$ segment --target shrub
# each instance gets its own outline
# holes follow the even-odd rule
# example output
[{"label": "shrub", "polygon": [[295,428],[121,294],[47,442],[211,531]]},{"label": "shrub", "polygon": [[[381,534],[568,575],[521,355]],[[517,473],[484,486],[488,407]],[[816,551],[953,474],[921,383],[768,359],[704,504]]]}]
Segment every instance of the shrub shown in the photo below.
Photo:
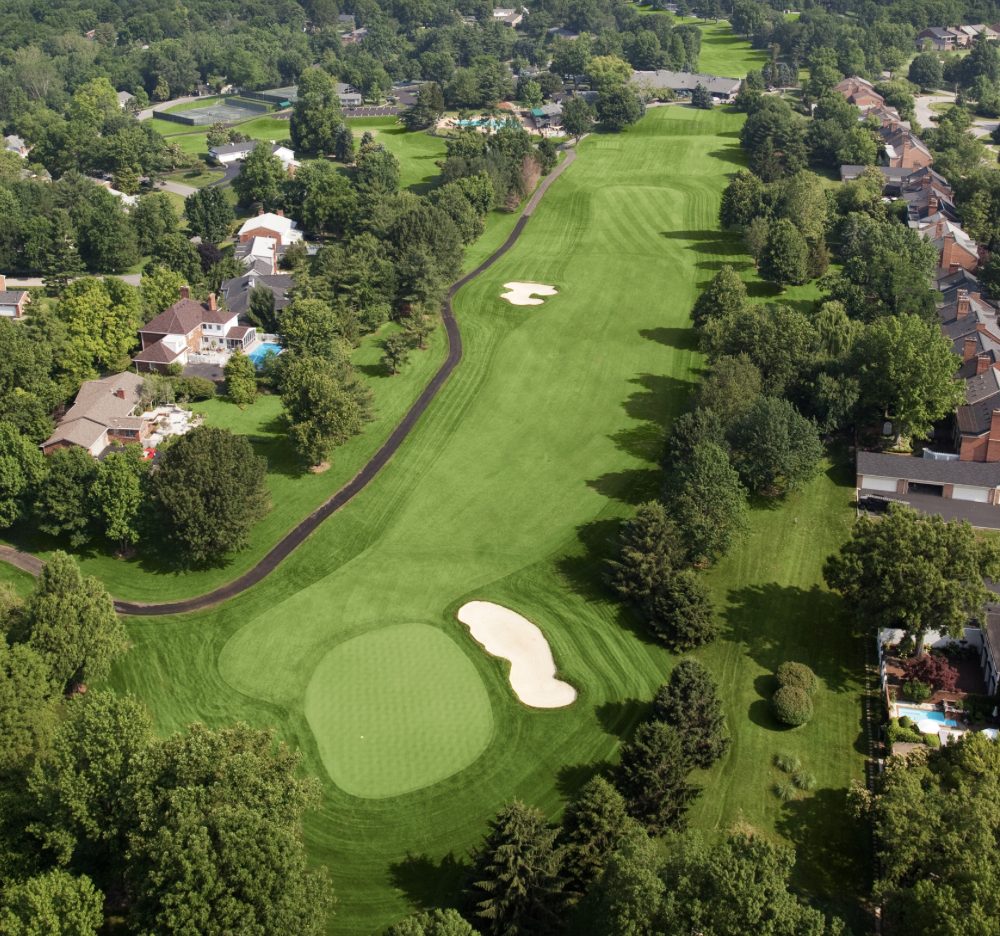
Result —
[{"label": "shrub", "polygon": [[777,797],[785,803],[796,798],[797,794],[794,786],[788,782],[782,781],[775,784],[774,791]]},{"label": "shrub", "polygon": [[173,383],[177,400],[181,402],[210,399],[216,395],[216,386],[214,382],[208,379],[199,377],[183,377],[173,378]]},{"label": "shrub", "polygon": [[814,673],[807,665],[796,662],[785,662],[780,665],[775,673],[779,685],[783,687],[787,686],[796,687],[802,689],[810,695],[814,694],[818,687],[818,680]]},{"label": "shrub", "polygon": [[800,726],[806,724],[813,715],[813,706],[807,691],[795,686],[783,686],[777,690],[772,699],[772,705],[776,718],[784,724],[791,726]]},{"label": "shrub", "polygon": [[793,773],[801,769],[801,762],[797,756],[785,754],[776,754],[774,759],[775,765],[778,769],[786,773]]},{"label": "shrub", "polygon": [[958,669],[949,663],[945,657],[937,654],[926,653],[916,657],[910,657],[902,662],[903,673],[907,681],[925,683],[937,690],[954,691],[959,675]]},{"label": "shrub", "polygon": [[912,719],[908,716],[903,716],[898,719],[898,723],[901,728],[910,729],[914,728],[915,724]]},{"label": "shrub", "polygon": [[816,784],[815,778],[812,774],[798,769],[792,776],[792,782],[794,786],[801,790],[806,791],[812,790]]},{"label": "shrub", "polygon": [[941,748],[941,741],[939,736],[935,734],[925,734],[923,737],[924,742],[931,748]]},{"label": "shrub", "polygon": [[918,703],[926,701],[933,694],[933,690],[930,684],[914,680],[910,680],[903,683],[901,688],[904,696],[911,701]]},{"label": "shrub", "polygon": [[886,739],[888,744],[891,745],[898,742],[921,743],[924,739],[923,735],[917,730],[910,719],[905,717],[901,719],[892,719],[886,727]]}]

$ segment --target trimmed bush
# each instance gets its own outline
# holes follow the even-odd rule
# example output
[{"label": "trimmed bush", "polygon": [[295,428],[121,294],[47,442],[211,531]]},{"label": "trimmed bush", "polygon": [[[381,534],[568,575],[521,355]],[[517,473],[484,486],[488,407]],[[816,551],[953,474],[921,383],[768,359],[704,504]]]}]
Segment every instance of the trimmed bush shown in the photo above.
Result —
[{"label": "trimmed bush", "polygon": [[772,699],[772,705],[775,716],[782,723],[791,726],[800,726],[806,724],[813,715],[813,706],[808,693],[803,689],[796,686],[783,686],[777,690]]},{"label": "trimmed bush", "polygon": [[910,680],[902,684],[901,690],[903,695],[912,702],[919,703],[923,702],[930,698],[933,693],[933,690],[930,684],[914,680]]},{"label": "trimmed bush", "polygon": [[812,696],[818,688],[818,680],[814,673],[807,665],[796,662],[785,662],[780,665],[776,672],[776,677],[780,686],[784,687],[788,686],[800,688]]}]

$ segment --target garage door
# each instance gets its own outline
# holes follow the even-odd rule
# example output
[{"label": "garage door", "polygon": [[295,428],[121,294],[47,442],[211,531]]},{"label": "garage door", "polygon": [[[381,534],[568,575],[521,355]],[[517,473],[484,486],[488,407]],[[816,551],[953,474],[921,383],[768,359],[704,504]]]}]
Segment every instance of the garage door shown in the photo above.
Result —
[{"label": "garage door", "polygon": [[897,479],[873,476],[862,476],[861,488],[867,490],[896,493],[897,485]]},{"label": "garage door", "polygon": [[988,502],[990,488],[986,488],[960,485],[954,485],[952,495],[953,499],[984,503]]}]

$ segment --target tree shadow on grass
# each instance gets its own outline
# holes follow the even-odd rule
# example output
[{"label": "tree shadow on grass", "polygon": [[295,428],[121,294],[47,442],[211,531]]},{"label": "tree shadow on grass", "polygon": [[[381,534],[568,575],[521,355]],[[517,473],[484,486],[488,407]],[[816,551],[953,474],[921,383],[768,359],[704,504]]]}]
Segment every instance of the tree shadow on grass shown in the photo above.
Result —
[{"label": "tree shadow on grass", "polygon": [[647,469],[631,469],[615,472],[608,472],[595,479],[586,481],[587,486],[596,491],[605,497],[635,506],[657,497],[662,486],[662,473],[658,467]]},{"label": "tree shadow on grass", "polygon": [[[775,829],[795,845],[797,859],[790,879],[794,888],[846,918],[850,926],[857,927],[862,921],[862,909],[858,901],[851,896],[869,891],[871,884],[870,850],[867,845],[864,829],[848,813],[845,790],[826,788],[784,804]],[[870,931],[866,926],[856,932]]]},{"label": "tree shadow on grass", "polygon": [[583,786],[598,775],[606,775],[609,771],[609,765],[605,762],[592,762],[594,763],[565,765],[558,769],[556,780],[556,787],[560,794],[569,801],[576,798]]},{"label": "tree shadow on grass", "polygon": [[382,378],[390,376],[387,367],[381,363],[376,363],[372,364],[363,364],[355,365],[356,369],[367,376],[373,378]]},{"label": "tree shadow on grass", "polygon": [[639,333],[641,337],[679,350],[690,351],[697,350],[699,342],[697,334],[693,327],[674,328],[668,327],[659,327],[650,329],[641,329]]},{"label": "tree shadow on grass", "polygon": [[708,155],[713,158],[739,166],[741,168],[746,168],[746,158],[741,147],[738,143],[733,143],[712,151]]},{"label": "tree shadow on grass", "polygon": [[696,386],[695,381],[679,379],[668,375],[657,375],[646,373],[631,379],[630,383],[640,388],[630,394],[623,407],[627,415],[634,420],[642,420],[658,425],[662,430],[674,418],[687,407],[692,393]]},{"label": "tree shadow on grass", "polygon": [[618,738],[623,741],[630,739],[638,725],[649,717],[652,707],[650,700],[630,699],[604,703],[596,708],[597,718],[605,732]]},{"label": "tree shadow on grass", "polygon": [[[749,586],[730,592],[724,618],[729,627],[729,637],[746,645],[748,654],[760,665],[773,673],[783,661],[794,660],[808,664],[831,691],[854,691],[855,667],[837,652],[841,647],[822,640],[822,632],[831,628],[846,630],[850,626],[844,618],[842,603],[838,597],[815,586],[808,590],[796,587],[770,583]],[[770,622],[769,626],[763,627],[761,622]]]},{"label": "tree shadow on grass", "polygon": [[456,859],[453,853],[448,853],[438,863],[426,854],[407,854],[405,859],[390,865],[390,878],[393,886],[404,893],[411,902],[422,909],[453,906],[455,895],[461,891],[465,883],[470,869],[464,860]]}]

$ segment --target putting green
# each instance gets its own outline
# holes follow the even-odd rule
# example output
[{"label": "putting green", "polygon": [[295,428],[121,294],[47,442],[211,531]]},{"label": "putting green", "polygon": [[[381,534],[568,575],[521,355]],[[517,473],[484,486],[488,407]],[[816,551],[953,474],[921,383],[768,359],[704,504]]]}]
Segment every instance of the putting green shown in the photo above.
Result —
[{"label": "putting green", "polygon": [[494,726],[488,695],[474,666],[452,639],[436,628],[424,624],[412,623],[391,626],[350,639],[331,650],[320,660],[306,690],[305,715],[315,737],[323,765],[333,781],[346,792],[363,798],[382,798],[414,791],[449,777],[474,761],[487,745]]}]

